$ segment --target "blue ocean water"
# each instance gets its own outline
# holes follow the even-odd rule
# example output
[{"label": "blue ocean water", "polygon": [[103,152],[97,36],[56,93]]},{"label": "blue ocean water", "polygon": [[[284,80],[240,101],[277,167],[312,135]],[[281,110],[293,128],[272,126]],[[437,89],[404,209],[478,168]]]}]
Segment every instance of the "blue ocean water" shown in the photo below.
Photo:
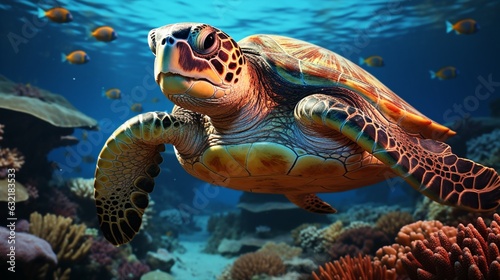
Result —
[{"label": "blue ocean water", "polygon": [[[262,33],[288,36],[310,42],[338,53],[355,62],[360,58],[378,54],[384,58],[385,66],[380,68],[363,67],[418,110],[439,123],[449,123],[470,115],[477,117],[491,115],[489,103],[500,96],[500,32],[500,1],[477,0],[415,1],[319,1],[212,0],[204,1],[98,1],[94,0],[76,1],[41,1],[8,0],[0,2],[0,74],[18,83],[27,83],[64,96],[79,110],[97,120],[101,127],[100,131],[88,132],[89,139],[75,146],[55,149],[50,155],[50,159],[59,165],[54,174],[65,177],[93,177],[95,162],[82,160],[84,156],[96,158],[105,141],[116,127],[137,114],[129,108],[134,103],[141,103],[145,111],[171,111],[173,104],[164,97],[153,78],[153,56],[147,44],[148,30],[167,24],[179,22],[205,22],[223,30],[237,41],[249,35]],[[378,200],[377,192],[384,196],[380,201],[399,204],[407,192],[400,192],[399,188],[411,188],[406,184],[394,181],[381,183],[376,186],[354,192],[326,195],[326,199],[338,207],[358,200],[369,199]],[[159,181],[162,186],[181,185],[194,195],[205,190],[205,184],[188,176],[179,166],[171,152],[166,152]],[[59,24],[37,17],[37,8],[48,9],[59,4],[70,10],[73,16],[72,23]],[[465,18],[474,18],[481,27],[475,35],[461,35],[446,32],[445,21],[455,22]],[[87,31],[101,25],[114,26],[119,38],[111,43],[97,42]],[[61,62],[61,53],[68,53],[75,50],[83,50],[92,58],[88,64],[74,65]],[[429,70],[435,71],[444,66],[455,66],[460,72],[457,78],[443,81],[430,78]],[[214,200],[235,205],[241,193],[221,188]],[[101,95],[102,88],[119,88],[123,94],[121,100],[109,100]],[[478,87],[490,80],[489,92],[478,98]],[[84,130],[75,130],[75,136],[82,138]]]}]

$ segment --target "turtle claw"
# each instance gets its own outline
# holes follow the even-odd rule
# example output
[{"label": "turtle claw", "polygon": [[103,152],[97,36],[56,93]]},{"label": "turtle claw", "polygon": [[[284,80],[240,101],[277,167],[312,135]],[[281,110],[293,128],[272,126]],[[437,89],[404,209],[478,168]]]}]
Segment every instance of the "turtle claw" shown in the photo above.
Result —
[{"label": "turtle claw", "polygon": [[291,202],[295,204],[301,208],[313,213],[322,214],[332,214],[338,212],[331,205],[325,202],[321,199],[315,194],[288,194],[284,196],[286,196]]}]

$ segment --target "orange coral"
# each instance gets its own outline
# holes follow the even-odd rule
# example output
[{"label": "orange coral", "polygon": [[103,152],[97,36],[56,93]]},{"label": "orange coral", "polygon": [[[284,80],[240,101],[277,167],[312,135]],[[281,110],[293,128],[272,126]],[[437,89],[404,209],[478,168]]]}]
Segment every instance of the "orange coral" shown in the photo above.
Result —
[{"label": "orange coral", "polygon": [[405,268],[408,275],[411,279],[500,279],[500,215],[494,214],[493,220],[488,228],[482,218],[478,218],[475,226],[471,224],[465,226],[461,223],[458,227],[458,231],[456,239],[456,243],[451,241],[442,230],[430,235],[428,239],[423,241],[420,240],[414,241],[412,251],[406,254],[401,260]]},{"label": "orange coral", "polygon": [[324,264],[324,269],[321,265],[319,268],[319,273],[313,272],[312,276],[314,280],[356,280],[360,279],[371,280],[386,280],[396,279],[395,271],[387,270],[386,267],[372,262],[369,256],[364,256],[358,255],[357,257],[351,258],[350,256],[342,257],[336,261]]},{"label": "orange coral", "polygon": [[395,237],[401,228],[406,225],[415,222],[411,214],[407,212],[393,211],[394,212],[389,212],[381,216],[377,221],[375,227],[379,229],[385,233],[391,238]]},{"label": "orange coral", "polygon": [[271,276],[278,276],[284,274],[286,269],[281,258],[277,254],[268,252],[254,252],[241,255],[234,263],[231,269],[230,273],[232,280],[251,280],[253,276],[264,274]]},{"label": "orange coral", "polygon": [[410,246],[411,242],[417,240],[423,240],[431,235],[431,233],[436,232],[439,230],[443,230],[447,236],[452,237],[456,235],[456,228],[448,226],[444,226],[440,221],[435,220],[433,221],[418,221],[408,225],[402,227],[397,235],[396,239],[396,243],[406,246]]},{"label": "orange coral", "polygon": [[374,262],[384,265],[390,269],[394,268],[398,275],[405,275],[406,273],[401,262],[401,258],[412,249],[411,245],[413,241],[420,240],[424,240],[441,229],[452,243],[455,241],[457,233],[457,229],[449,226],[445,226],[439,221],[418,221],[402,227],[396,238],[396,243],[389,246],[385,246],[377,250],[374,258]]},{"label": "orange coral", "polygon": [[378,249],[375,255],[374,260],[375,264],[385,265],[389,269],[395,269],[397,275],[405,275],[406,273],[403,267],[401,262],[401,258],[407,253],[411,251],[411,248],[408,246],[404,246],[396,243],[389,246],[383,246],[382,248]]}]

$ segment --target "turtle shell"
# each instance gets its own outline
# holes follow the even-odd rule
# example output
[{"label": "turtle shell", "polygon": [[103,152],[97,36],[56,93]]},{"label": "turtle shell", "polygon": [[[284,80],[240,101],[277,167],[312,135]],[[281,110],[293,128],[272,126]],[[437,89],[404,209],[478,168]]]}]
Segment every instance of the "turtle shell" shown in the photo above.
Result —
[{"label": "turtle shell", "polygon": [[333,87],[341,87],[346,88],[358,94],[368,101],[388,119],[410,133],[419,134],[423,137],[442,141],[455,134],[451,129],[433,121],[421,113],[397,95],[373,76],[357,65],[345,58],[331,51],[310,43],[288,37],[273,35],[254,35],[242,39],[238,44],[243,48],[247,48],[259,53],[266,60],[276,73],[289,82],[302,85]]}]

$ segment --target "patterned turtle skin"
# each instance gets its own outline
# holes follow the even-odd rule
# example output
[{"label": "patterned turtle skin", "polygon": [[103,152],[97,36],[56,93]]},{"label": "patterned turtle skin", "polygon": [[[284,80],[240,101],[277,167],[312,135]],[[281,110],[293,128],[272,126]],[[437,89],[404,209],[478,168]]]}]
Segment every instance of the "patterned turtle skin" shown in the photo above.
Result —
[{"label": "patterned turtle skin", "polygon": [[472,211],[489,211],[499,207],[500,179],[495,170],[455,155],[444,141],[455,132],[427,118],[368,73],[353,63],[337,54],[315,45],[295,39],[272,35],[252,35],[237,43],[223,31],[206,24],[180,23],[153,29],[149,34],[149,45],[155,57],[155,79],[165,96],[175,104],[173,112],[151,112],[139,115],[127,121],[112,134],[100,153],[95,174],[95,200],[100,227],[107,240],[116,245],[128,243],[138,231],[154,185],[154,178],[160,173],[161,153],[167,144],[173,144],[179,162],[188,173],[211,184],[249,192],[282,194],[298,206],[315,213],[335,213],[335,209],[318,197],[316,193],[344,191],[373,184],[399,175],[414,188],[439,203],[456,206]]}]

